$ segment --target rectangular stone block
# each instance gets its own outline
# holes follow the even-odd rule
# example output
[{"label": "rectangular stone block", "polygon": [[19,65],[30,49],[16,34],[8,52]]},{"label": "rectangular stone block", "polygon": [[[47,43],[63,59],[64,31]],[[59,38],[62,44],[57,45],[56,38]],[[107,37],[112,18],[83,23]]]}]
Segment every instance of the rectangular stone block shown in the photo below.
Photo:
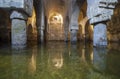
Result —
[{"label": "rectangular stone block", "polygon": [[119,2],[116,0],[100,0],[99,3],[99,7],[107,8],[111,8],[114,9],[115,7],[115,5]]},{"label": "rectangular stone block", "polygon": [[113,9],[100,8],[96,6],[92,6],[88,9],[88,13],[87,14],[89,19],[93,18],[94,17],[100,17],[98,16],[102,14],[113,15]]},{"label": "rectangular stone block", "polygon": [[100,17],[95,17],[91,18],[90,23],[91,24],[98,23],[99,22],[106,21],[111,19],[111,15],[104,14],[102,15],[98,16]]},{"label": "rectangular stone block", "polygon": [[99,6],[101,8],[114,9],[115,7],[115,5],[109,4],[106,5],[106,3],[100,3]]},{"label": "rectangular stone block", "polygon": [[118,0],[99,0],[99,2],[104,3],[111,4],[112,3],[113,4],[118,3]]},{"label": "rectangular stone block", "polygon": [[11,9],[21,10],[28,14],[28,16],[31,16],[32,14],[33,0],[0,0],[0,8]]}]

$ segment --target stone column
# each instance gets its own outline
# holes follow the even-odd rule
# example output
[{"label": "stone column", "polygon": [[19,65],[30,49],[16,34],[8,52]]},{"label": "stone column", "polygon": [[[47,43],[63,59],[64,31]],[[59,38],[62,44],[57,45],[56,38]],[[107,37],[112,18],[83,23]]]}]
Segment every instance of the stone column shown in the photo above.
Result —
[{"label": "stone column", "polygon": [[44,29],[40,29],[40,42],[43,43],[44,43]]},{"label": "stone column", "polygon": [[96,46],[107,46],[107,28],[106,24],[102,23],[97,23],[99,24],[94,25],[94,30],[93,41],[93,45]]},{"label": "stone column", "polygon": [[76,43],[77,41],[77,34],[78,30],[76,29],[71,29],[70,32],[71,34],[70,39],[71,43]]},{"label": "stone column", "polygon": [[114,11],[115,5],[119,2],[116,0],[87,0],[88,7],[87,8],[87,16],[91,25],[92,23],[94,26],[94,32],[93,45],[98,47],[101,46],[107,46],[107,36],[106,31],[107,33],[106,27],[107,29],[106,24],[103,23],[106,22],[109,20],[111,20],[111,17],[114,13],[113,9]]},{"label": "stone column", "polygon": [[72,13],[70,23],[70,30],[71,36],[70,37],[71,43],[77,43],[77,39],[78,25],[78,21],[79,13],[80,11],[78,6],[76,6],[72,7],[76,9],[72,11]]},{"label": "stone column", "polygon": [[44,5],[43,0],[41,0],[40,5],[41,5],[40,12],[40,27],[39,31],[40,35],[40,40],[39,38],[40,43],[44,43],[44,31],[45,27],[45,23],[44,19],[45,21],[44,17],[45,19],[44,10]]},{"label": "stone column", "polygon": [[65,38],[65,42],[68,42],[69,41],[68,37],[69,27],[69,16],[68,16],[63,19],[64,21],[64,28]]},{"label": "stone column", "polygon": [[12,35],[11,33],[12,37],[11,35],[12,39],[11,42],[13,47],[25,47],[27,42],[26,28],[27,24],[26,26],[27,15],[21,12],[15,11],[13,11],[10,16],[11,21],[12,23],[11,28],[12,32],[11,30]]}]

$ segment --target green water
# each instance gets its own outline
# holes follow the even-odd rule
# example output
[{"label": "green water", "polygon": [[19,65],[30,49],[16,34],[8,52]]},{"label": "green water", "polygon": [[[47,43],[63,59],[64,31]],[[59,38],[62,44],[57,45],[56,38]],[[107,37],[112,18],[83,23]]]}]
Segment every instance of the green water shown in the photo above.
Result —
[{"label": "green water", "polygon": [[13,49],[10,46],[6,45],[1,45],[0,48],[0,79],[120,79],[120,45],[116,44],[109,45],[108,48],[94,48],[93,49],[92,44],[82,44],[80,43],[76,45],[73,45],[67,44],[63,42],[50,42],[46,44],[41,46],[39,45],[35,45],[29,44],[27,48],[19,50]]}]

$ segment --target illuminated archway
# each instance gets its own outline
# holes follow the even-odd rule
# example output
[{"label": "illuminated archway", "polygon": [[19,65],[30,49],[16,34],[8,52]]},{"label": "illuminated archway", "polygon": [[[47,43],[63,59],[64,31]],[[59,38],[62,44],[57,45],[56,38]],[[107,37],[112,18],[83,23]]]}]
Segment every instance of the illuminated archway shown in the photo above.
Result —
[{"label": "illuminated archway", "polygon": [[52,12],[52,14],[51,12],[48,18],[48,22],[47,31],[47,40],[64,40],[65,37],[64,32],[63,22],[63,18],[61,14],[56,12]]},{"label": "illuminated archway", "polygon": [[48,20],[48,24],[52,23],[56,24],[59,23],[63,24],[63,18],[61,14],[54,12],[50,14]]}]

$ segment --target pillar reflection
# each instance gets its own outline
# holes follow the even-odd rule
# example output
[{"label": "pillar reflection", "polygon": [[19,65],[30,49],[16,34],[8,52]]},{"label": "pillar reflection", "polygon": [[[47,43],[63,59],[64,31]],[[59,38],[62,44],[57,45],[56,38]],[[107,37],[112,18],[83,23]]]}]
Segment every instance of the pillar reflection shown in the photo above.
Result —
[{"label": "pillar reflection", "polygon": [[33,74],[34,72],[35,74],[36,69],[36,65],[37,57],[37,53],[38,49],[37,51],[37,45],[36,45],[32,47],[30,51],[31,51],[31,56],[30,56],[28,68],[29,68],[29,72]]},{"label": "pillar reflection", "polygon": [[12,74],[12,79],[21,79],[26,77],[25,74],[26,72],[27,74],[27,66],[28,60],[27,62],[28,58],[27,60],[26,50],[24,49],[22,50],[21,48],[20,50],[12,49],[12,58],[11,62],[12,66],[12,72],[11,70]]},{"label": "pillar reflection", "polygon": [[107,52],[107,48],[105,47],[96,47],[98,48],[94,48],[93,51],[94,51],[93,58],[93,64],[96,70],[97,69],[99,71],[105,71],[106,67],[106,62]]},{"label": "pillar reflection", "polygon": [[108,48],[109,48],[107,56],[107,66],[106,71],[110,73],[110,74],[114,74],[115,75],[120,76],[120,72],[119,74],[120,70],[120,62],[119,64],[120,60],[119,62],[120,58],[120,44],[118,43],[113,43],[109,44]]},{"label": "pillar reflection", "polygon": [[[17,45],[12,45],[12,49],[15,50],[22,50],[26,49],[26,45],[19,45],[15,46]],[[16,51],[16,53],[17,53],[17,52]]]},{"label": "pillar reflection", "polygon": [[59,69],[62,68],[62,67],[64,63],[63,55],[64,49],[64,45],[63,41],[61,45],[60,43],[62,42],[59,42],[55,43],[53,45],[53,42],[51,46],[48,46],[48,52],[49,56],[48,59],[48,63],[50,68],[55,68]]}]

